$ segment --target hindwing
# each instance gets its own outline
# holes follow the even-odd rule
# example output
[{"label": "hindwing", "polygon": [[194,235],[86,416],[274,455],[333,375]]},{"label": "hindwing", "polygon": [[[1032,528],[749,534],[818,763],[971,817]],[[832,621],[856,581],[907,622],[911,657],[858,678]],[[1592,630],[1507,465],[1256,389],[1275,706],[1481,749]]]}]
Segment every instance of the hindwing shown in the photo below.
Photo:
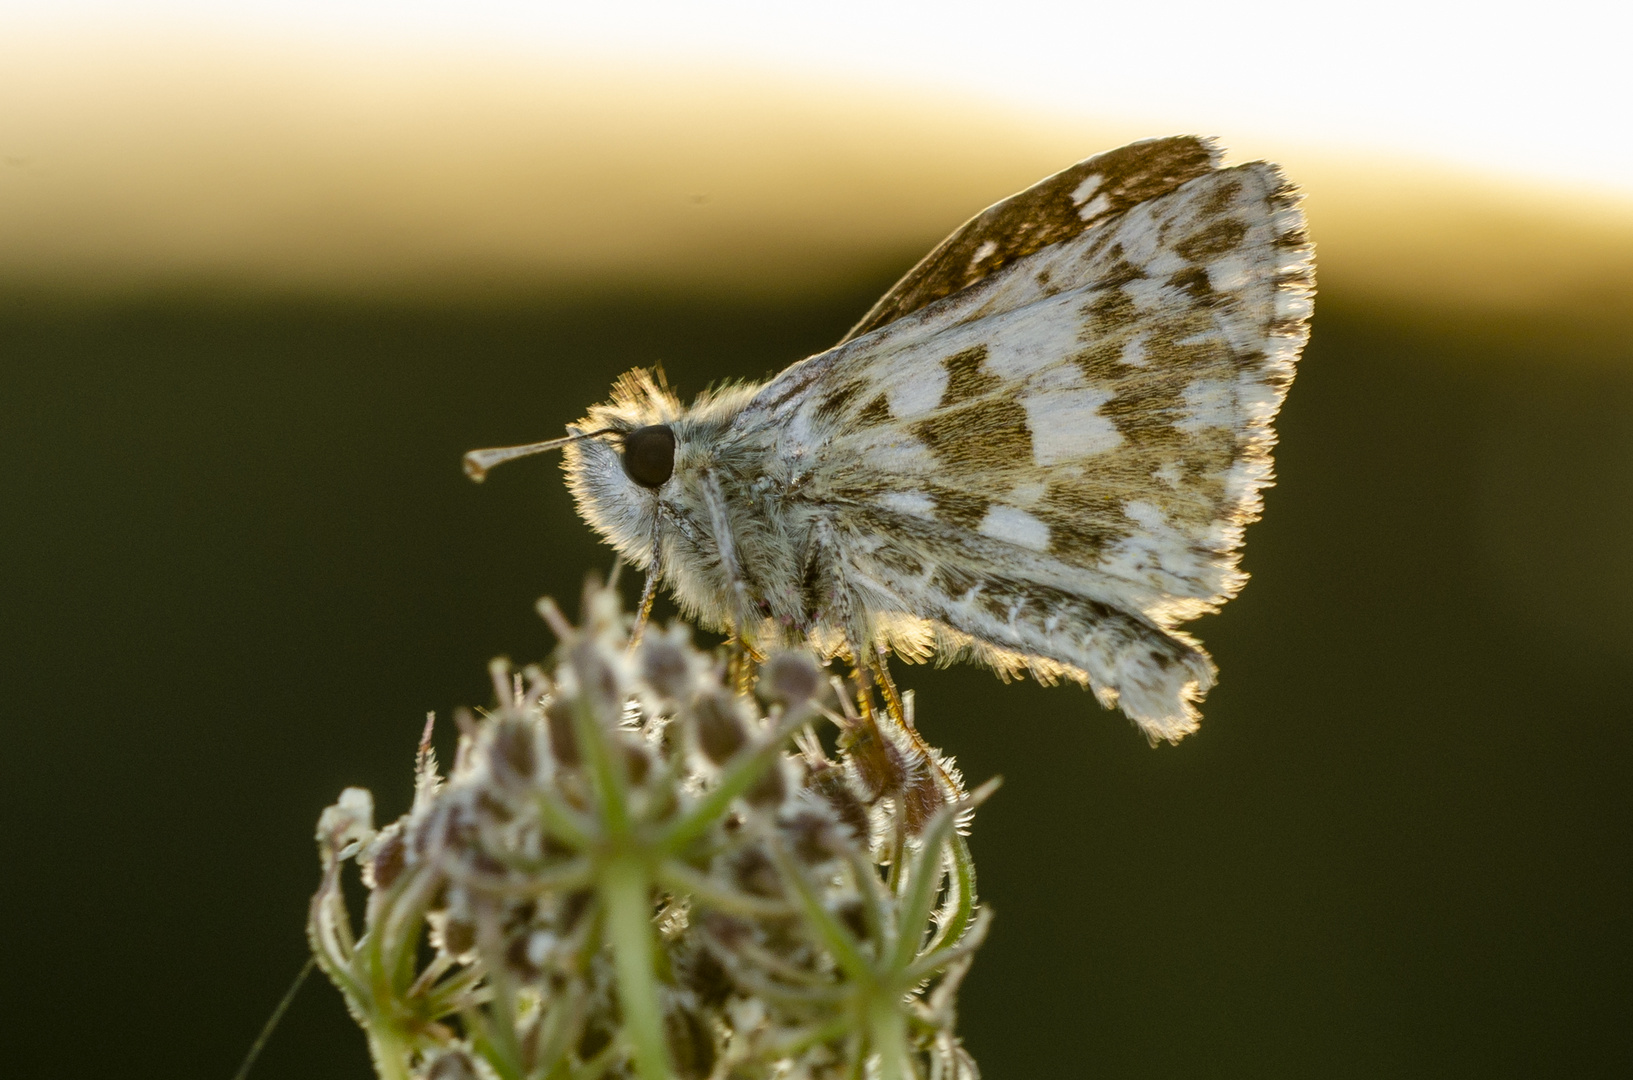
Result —
[{"label": "hindwing", "polygon": [[989,209],[956,232],[888,293],[840,346],[791,368],[759,392],[746,412],[778,427],[780,454],[803,475],[802,496],[830,511],[859,595],[877,615],[875,632],[905,650],[968,645],[999,665],[1082,679],[1129,711],[1153,736],[1174,738],[1195,726],[1194,700],[1212,683],[1212,665],[1196,645],[1172,628],[1233,596],[1246,578],[1237,569],[1243,526],[1256,517],[1271,474],[1272,425],[1304,343],[1313,292],[1313,263],[1295,191],[1265,162],[1220,169],[1211,143],[1185,137],[1138,144],[1079,164]]}]

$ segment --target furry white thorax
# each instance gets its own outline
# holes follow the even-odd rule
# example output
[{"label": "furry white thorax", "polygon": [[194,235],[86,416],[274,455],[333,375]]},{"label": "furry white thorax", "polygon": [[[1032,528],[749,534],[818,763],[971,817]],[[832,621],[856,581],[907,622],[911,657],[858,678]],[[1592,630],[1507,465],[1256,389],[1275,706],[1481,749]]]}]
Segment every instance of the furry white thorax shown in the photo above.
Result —
[{"label": "furry white thorax", "polygon": [[[969,656],[1010,674],[1079,681],[1133,718],[1151,738],[1176,740],[1197,726],[1196,703],[1214,682],[1213,662],[1177,625],[1216,608],[1240,589],[1239,546],[1271,477],[1272,421],[1293,374],[1313,296],[1312,258],[1294,193],[1266,163],[1219,169],[1213,146],[1176,138],[1128,147],[1067,170],[976,217],[902,280],[848,340],[762,384],[711,392],[687,408],[645,372],[630,372],[578,426],[585,431],[668,424],[676,439],[673,476],[654,491],[625,475],[617,436],[570,444],[564,466],[581,515],[633,565],[658,573],[689,617],[762,644],[804,640],[830,655],[889,647],[910,660]],[[1061,236],[1040,246],[1027,232]]]}]

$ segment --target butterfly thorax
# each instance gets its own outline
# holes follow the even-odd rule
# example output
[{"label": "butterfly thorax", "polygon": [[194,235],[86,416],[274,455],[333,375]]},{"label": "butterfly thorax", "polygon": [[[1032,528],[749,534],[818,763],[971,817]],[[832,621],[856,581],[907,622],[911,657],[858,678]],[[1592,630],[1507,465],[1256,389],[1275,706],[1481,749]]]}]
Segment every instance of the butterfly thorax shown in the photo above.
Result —
[{"label": "butterfly thorax", "polygon": [[821,509],[802,496],[809,479],[795,456],[782,452],[776,427],[744,421],[744,408],[758,387],[740,386],[705,396],[687,409],[645,372],[634,372],[618,383],[611,403],[595,407],[578,428],[626,433],[653,424],[668,424],[675,437],[673,476],[657,488],[646,488],[626,473],[617,437],[584,441],[569,448],[563,464],[581,515],[632,565],[649,571],[655,554],[661,576],[688,617],[712,629],[735,632],[765,644],[808,639],[829,619],[818,566]]}]

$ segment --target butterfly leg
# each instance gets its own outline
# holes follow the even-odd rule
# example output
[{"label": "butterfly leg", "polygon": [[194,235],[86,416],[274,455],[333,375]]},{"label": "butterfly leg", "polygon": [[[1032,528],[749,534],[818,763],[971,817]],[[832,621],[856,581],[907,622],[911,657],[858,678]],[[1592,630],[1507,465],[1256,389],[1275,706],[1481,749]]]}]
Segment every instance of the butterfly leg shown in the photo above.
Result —
[{"label": "butterfly leg", "polygon": [[756,672],[768,657],[735,632],[726,641],[727,659],[727,681],[738,695],[747,695],[752,692]]},{"label": "butterfly leg", "polygon": [[[898,812],[905,814],[910,832],[918,833],[940,808],[963,797],[962,783],[946,767],[937,753],[918,735],[904,701],[889,674],[882,655],[877,651],[852,645],[852,655],[863,660],[853,670],[853,680],[858,690],[859,717],[848,733],[849,749],[865,787],[898,800]],[[885,704],[882,711],[875,707],[872,695],[876,685]]]},{"label": "butterfly leg", "polygon": [[890,717],[906,734],[933,771],[938,782],[938,786],[946,798],[955,800],[963,795],[963,788],[944,768],[939,757],[917,731],[914,718],[888,670],[888,651],[881,646],[871,654],[871,668],[885,701]]},{"label": "butterfly leg", "polygon": [[868,662],[867,666],[870,675],[879,688],[886,707],[892,719],[905,729],[912,730],[913,726],[904,708],[902,698],[888,670],[886,656],[882,649],[871,649],[866,652]]},{"label": "butterfly leg", "polygon": [[661,533],[661,514],[654,514],[653,540],[634,626],[629,639],[629,648],[634,649],[638,644],[649,620],[660,575]]},{"label": "butterfly leg", "polygon": [[719,562],[735,600],[735,607],[733,621],[739,631],[752,617],[755,607],[749,595],[747,584],[740,564],[723,494],[713,473],[706,470],[702,474],[701,490],[709,513],[711,531],[714,536]]}]

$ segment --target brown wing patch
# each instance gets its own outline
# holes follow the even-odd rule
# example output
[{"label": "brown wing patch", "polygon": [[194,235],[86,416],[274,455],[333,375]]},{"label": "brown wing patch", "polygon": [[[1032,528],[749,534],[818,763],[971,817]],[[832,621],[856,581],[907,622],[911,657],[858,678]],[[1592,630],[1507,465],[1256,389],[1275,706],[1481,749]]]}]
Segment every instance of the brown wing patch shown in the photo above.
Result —
[{"label": "brown wing patch", "polygon": [[842,340],[847,341],[885,325],[986,278],[1012,261],[1074,236],[1134,206],[1167,193],[1215,168],[1218,152],[1211,142],[1192,135],[1137,142],[1086,160],[986,209],[947,238],[885,294]]},{"label": "brown wing patch", "polygon": [[1166,285],[1183,292],[1198,304],[1205,305],[1209,304],[1213,296],[1213,289],[1205,268],[1197,266],[1176,272],[1167,279]]},{"label": "brown wing patch", "polygon": [[1031,512],[1050,527],[1050,552],[1064,561],[1079,566],[1094,566],[1102,551],[1128,536],[1134,526],[1123,514],[1119,500],[1103,488],[1067,480],[1051,484],[1045,498]]},{"label": "brown wing patch", "polygon": [[929,485],[929,492],[935,503],[935,518],[944,524],[957,528],[973,530],[978,526],[990,507],[990,500],[983,496],[936,485]]},{"label": "brown wing patch", "polygon": [[817,419],[826,421],[841,416],[850,402],[854,397],[868,388],[868,383],[863,380],[852,380],[825,394],[813,412]]},{"label": "brown wing patch", "polygon": [[983,368],[989,351],[985,345],[978,345],[955,354],[944,360],[943,364],[948,374],[948,382],[939,404],[939,408],[946,408],[981,396],[997,388],[1003,380]]},{"label": "brown wing patch", "polygon": [[1188,260],[1199,263],[1232,250],[1239,246],[1247,231],[1247,223],[1235,218],[1220,218],[1212,221],[1201,229],[1175,244],[1174,249]]},{"label": "brown wing patch", "polygon": [[874,398],[857,416],[857,422],[859,426],[868,427],[886,424],[891,421],[891,414],[887,397],[881,393]]},{"label": "brown wing patch", "polygon": [[1032,441],[1025,408],[1013,399],[990,398],[962,407],[938,412],[913,425],[912,431],[936,456],[952,475],[968,472],[989,472],[1015,461],[1029,462],[1032,457]]},{"label": "brown wing patch", "polygon": [[1199,342],[1181,343],[1168,339],[1146,344],[1149,367],[1126,374],[1117,382],[1118,392],[1099,408],[1101,413],[1112,421],[1129,445],[1160,452],[1183,449],[1197,437],[1174,426],[1185,414],[1185,394],[1195,378],[1228,377],[1233,373],[1232,354],[1224,342],[1214,337]]},{"label": "brown wing patch", "polygon": [[1223,214],[1237,198],[1242,190],[1242,182],[1238,178],[1228,177],[1218,184],[1200,206],[1200,214],[1205,217],[1212,217]]},{"label": "brown wing patch", "polygon": [[1114,288],[1094,295],[1085,312],[1087,329],[1093,339],[1107,339],[1117,335],[1135,321],[1136,311],[1133,300],[1120,288]]},{"label": "brown wing patch", "polygon": [[1106,270],[1096,275],[1091,288],[1098,290],[1109,290],[1116,289],[1127,283],[1147,276],[1142,268],[1121,257],[1120,245],[1115,245],[1112,251],[1117,257],[1115,262]]}]

